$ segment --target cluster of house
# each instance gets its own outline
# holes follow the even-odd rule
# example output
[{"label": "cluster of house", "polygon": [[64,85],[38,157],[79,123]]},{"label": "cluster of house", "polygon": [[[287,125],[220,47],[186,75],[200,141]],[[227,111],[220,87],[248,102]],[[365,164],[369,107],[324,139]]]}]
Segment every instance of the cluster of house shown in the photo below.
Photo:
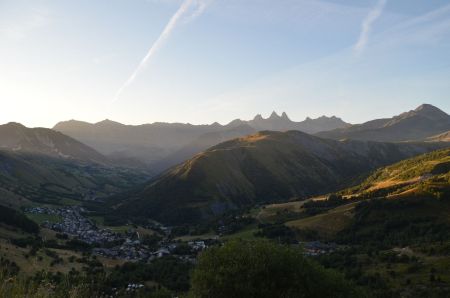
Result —
[{"label": "cluster of house", "polygon": [[338,246],[334,243],[324,243],[320,241],[314,241],[310,242],[300,242],[300,244],[303,248],[305,256],[317,256],[331,253],[337,250]]},{"label": "cluster of house", "polygon": [[202,240],[197,240],[199,241],[189,241],[188,244],[189,246],[192,250],[197,252],[205,250],[207,247],[206,242]]},{"label": "cluster of house", "polygon": [[[105,248],[101,247],[93,249],[93,253],[104,257],[140,261],[149,261],[166,256],[173,255],[180,243],[168,243],[162,242],[157,250],[152,251],[150,250],[138,240],[126,239],[123,244],[110,248]],[[196,253],[207,248],[205,241],[191,241],[187,243],[192,252],[192,255],[182,256],[177,255],[178,258],[188,261],[194,262]]]},{"label": "cluster of house", "polygon": [[142,284],[131,283],[127,285],[126,291],[129,292],[136,291],[136,290],[144,288],[144,285]]},{"label": "cluster of house", "polygon": [[33,214],[41,214],[58,215],[59,213],[59,209],[50,208],[46,207],[30,207],[26,209],[25,208],[25,212]]},{"label": "cluster of house", "polygon": [[[61,216],[61,222],[53,222],[45,221],[42,226],[50,229],[76,237],[78,239],[87,243],[99,246],[95,248],[91,251],[95,254],[110,258],[118,259],[148,261],[168,255],[172,255],[180,243],[172,242],[162,241],[157,250],[150,250],[147,246],[142,244],[139,238],[139,234],[131,232],[124,235],[119,233],[115,233],[108,229],[100,229],[89,219],[81,214],[86,211],[82,207],[76,206],[59,208],[33,207],[26,210],[29,213],[56,215]],[[195,258],[196,253],[207,248],[205,241],[191,241],[187,243]],[[167,236],[170,235],[170,229],[159,224],[154,227]],[[193,256],[177,256],[184,259],[190,260]],[[109,248],[108,243],[122,243]]]},{"label": "cluster of house", "polygon": [[37,207],[29,208],[26,212],[32,213],[56,215],[60,216],[62,220],[61,222],[53,223],[46,220],[41,226],[66,234],[76,236],[78,239],[90,244],[97,243],[104,243],[113,242],[121,239],[120,235],[117,234],[108,229],[100,229],[89,219],[83,216],[81,213],[86,211],[82,207],[76,206],[70,206],[72,207],[55,208]]},{"label": "cluster of house", "polygon": [[148,259],[151,253],[145,246],[143,246],[139,240],[133,240],[127,237],[124,242],[120,245],[109,248],[100,247],[92,249],[92,253],[102,256],[110,258],[118,259],[131,260],[143,260]]}]

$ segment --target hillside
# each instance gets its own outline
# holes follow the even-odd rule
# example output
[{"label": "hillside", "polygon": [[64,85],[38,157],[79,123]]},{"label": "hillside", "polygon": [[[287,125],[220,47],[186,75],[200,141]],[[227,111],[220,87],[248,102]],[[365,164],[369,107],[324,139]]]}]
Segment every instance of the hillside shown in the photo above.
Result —
[{"label": "hillside", "polygon": [[[297,219],[287,222],[286,225],[297,230],[312,230],[320,237],[325,237],[329,239],[337,234],[346,241],[381,241],[387,237],[385,227],[391,226],[400,230],[409,228],[403,223],[410,222],[420,226],[424,223],[433,224],[440,222],[450,225],[448,218],[448,211],[450,207],[450,158],[450,149],[447,148],[420,155],[376,170],[370,176],[357,186],[346,189],[339,193],[345,196],[341,203],[333,205],[320,200],[307,206],[303,204],[303,208],[295,211]],[[301,216],[302,212],[312,214],[312,216]],[[395,242],[395,235],[389,241]],[[404,222],[397,226],[394,222]],[[316,212],[310,212],[315,206]],[[277,208],[277,204],[271,208]]]},{"label": "hillside", "polygon": [[399,198],[403,197],[435,195],[444,196],[450,196],[449,188],[450,180],[450,149],[444,149],[429,153],[410,159],[402,161],[390,166],[377,170],[361,184],[343,192],[348,195],[356,195],[366,197],[376,197]]},{"label": "hillside", "polygon": [[343,187],[356,177],[382,166],[444,146],[444,144],[429,143],[413,144],[400,144],[354,141],[338,141],[323,139],[296,131],[282,132],[270,132],[266,131],[243,138],[235,139],[215,146],[163,174],[143,189],[126,195],[127,202],[119,206],[118,213],[126,213],[135,216],[144,216],[171,223],[193,222],[210,218],[227,210],[251,206],[267,202],[274,202],[294,197],[303,198],[336,190]]},{"label": "hillside", "polygon": [[315,119],[308,118],[301,122],[291,121],[285,112],[279,117],[275,112],[265,120],[260,114],[248,121],[237,119],[225,125],[215,123],[208,125],[197,125],[177,123],[157,123],[138,125],[125,125],[114,121],[106,120],[93,124],[74,120],[62,122],[55,125],[53,129],[59,131],[76,139],[94,148],[103,154],[113,158],[128,159],[134,159],[144,162],[154,169],[164,170],[173,165],[191,158],[197,153],[219,143],[237,137],[241,137],[262,130],[275,130],[279,131],[292,130],[298,130],[311,133],[349,126],[348,124],[336,117],[322,117]]},{"label": "hillside", "polygon": [[93,149],[74,139],[54,130],[43,128],[28,128],[18,123],[9,123],[0,126],[0,149],[5,150],[10,150],[14,152],[19,152],[44,155],[56,158],[69,159],[92,163],[107,164],[109,163],[108,159]]},{"label": "hillside", "polygon": [[423,104],[414,110],[400,114],[391,118],[373,120],[362,124],[355,125],[345,128],[337,129],[325,132],[319,132],[317,136],[339,140],[344,139],[350,139],[367,140],[392,142],[407,141],[421,141],[434,136],[447,132],[450,128],[450,116],[438,108],[428,104]]},{"label": "hillside", "polygon": [[206,133],[200,136],[180,149],[170,154],[161,160],[152,164],[151,167],[152,171],[157,172],[161,172],[168,168],[178,164],[193,157],[198,153],[217,144],[236,138],[256,133],[255,129],[247,124],[243,124],[238,126],[218,131]]},{"label": "hillside", "polygon": [[132,187],[144,182],[146,178],[145,174],[132,170],[101,165],[93,163],[80,162],[75,160],[56,158],[40,154],[39,155],[18,151],[14,152],[8,151],[0,151],[0,204],[16,207],[28,204],[32,201],[42,203],[64,204],[68,202],[88,200],[100,200],[105,197]]}]

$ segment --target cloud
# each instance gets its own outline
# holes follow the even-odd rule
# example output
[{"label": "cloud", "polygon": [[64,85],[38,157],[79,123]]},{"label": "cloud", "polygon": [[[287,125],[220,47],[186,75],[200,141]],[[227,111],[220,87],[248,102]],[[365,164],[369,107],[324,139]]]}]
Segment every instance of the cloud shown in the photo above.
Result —
[{"label": "cloud", "polygon": [[122,93],[127,87],[131,85],[136,78],[143,70],[147,66],[149,62],[154,56],[163,46],[179,23],[183,18],[186,18],[186,21],[191,21],[195,18],[199,16],[203,13],[210,1],[206,0],[185,0],[176,12],[171,18],[166,26],[158,38],[153,44],[145,56],[135,70],[127,80],[118,90],[112,102],[116,102],[119,98]]},{"label": "cloud", "polygon": [[356,54],[359,54],[363,52],[367,45],[369,39],[369,35],[373,24],[381,15],[383,11],[386,4],[387,0],[379,0],[373,9],[371,9],[369,13],[363,21],[361,25],[361,32],[358,40],[354,46],[354,50]]}]

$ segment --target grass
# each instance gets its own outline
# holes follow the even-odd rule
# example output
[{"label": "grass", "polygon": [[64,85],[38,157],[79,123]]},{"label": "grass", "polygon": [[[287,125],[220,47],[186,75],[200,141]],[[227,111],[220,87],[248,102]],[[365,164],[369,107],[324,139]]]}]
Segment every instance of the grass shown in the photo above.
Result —
[{"label": "grass", "polygon": [[14,262],[21,268],[21,272],[27,275],[30,275],[42,270],[50,272],[60,272],[67,273],[73,267],[78,270],[81,270],[82,264],[75,262],[71,264],[68,260],[69,256],[81,257],[81,255],[72,251],[59,249],[49,249],[56,252],[59,256],[63,258],[63,263],[50,266],[50,264],[53,259],[45,254],[43,250],[39,250],[35,256],[29,256],[30,248],[23,248],[13,245],[6,240],[1,239],[0,242],[0,254],[2,256],[10,261]]},{"label": "grass", "polygon": [[88,218],[92,220],[96,225],[101,226],[105,226],[104,223],[104,218],[101,216],[88,216]]},{"label": "grass", "polygon": [[287,214],[291,215],[295,213],[299,213],[303,212],[301,208],[306,201],[296,201],[284,203],[267,205],[263,208],[261,208],[255,217],[257,220],[263,223],[271,223],[279,220],[287,216]]},{"label": "grass", "polygon": [[405,187],[410,184],[412,188],[423,180],[424,175],[430,174],[445,174],[445,169],[450,162],[450,149],[444,149],[432,152],[408,159],[380,169],[376,171],[369,177],[359,185],[343,191],[344,194],[373,194],[378,195],[380,190],[387,190],[381,195],[386,195],[390,192],[394,191],[398,188]]},{"label": "grass", "polygon": [[[387,283],[390,289],[404,289],[408,281],[409,280],[412,285],[430,285],[430,275],[433,270],[435,272],[434,276],[439,278],[442,282],[446,283],[450,282],[450,275],[449,271],[450,267],[450,256],[428,256],[420,254],[416,254],[419,258],[419,262],[415,265],[412,263],[378,262],[374,264],[367,261],[367,265],[362,268],[364,272],[371,274],[380,274]],[[410,268],[415,266],[418,269],[410,270]],[[391,276],[390,272],[395,272],[395,276]],[[368,255],[363,258],[369,259]]]},{"label": "grass", "polygon": [[89,283],[76,283],[70,282],[67,278],[57,285],[56,285],[49,280],[43,280],[40,282],[33,281],[23,275],[11,277],[0,271],[0,297],[17,298],[25,297],[30,298],[72,298],[99,297],[98,293],[94,293],[89,287]]},{"label": "grass", "polygon": [[197,235],[191,235],[183,236],[175,238],[175,240],[179,240],[183,242],[185,242],[197,240],[202,240],[217,239],[218,237],[219,236],[213,233],[205,233],[207,234]]},{"label": "grass", "polygon": [[108,229],[109,229],[114,232],[119,233],[124,233],[128,232],[129,229],[132,228],[131,226],[127,225],[115,226],[111,226],[105,225],[104,220],[105,219],[101,216],[88,216],[88,218],[89,218],[94,221],[94,222],[99,228]]},{"label": "grass", "polygon": [[129,231],[132,227],[125,225],[123,226],[104,226],[104,228],[110,229],[112,231],[116,233],[121,233],[123,234]]},{"label": "grass", "polygon": [[81,202],[73,199],[67,198],[62,198],[59,202],[60,205],[69,206],[79,206],[83,203]]},{"label": "grass", "polygon": [[254,235],[258,230],[258,229],[256,225],[251,225],[246,228],[236,233],[230,235],[226,235],[221,238],[226,241],[229,240],[239,239],[246,240],[250,240],[258,238]]},{"label": "grass", "polygon": [[57,223],[62,221],[62,217],[58,215],[52,214],[43,214],[31,213],[27,213],[26,215],[27,217],[35,222],[40,225],[41,224],[47,221],[51,223]]},{"label": "grass", "polygon": [[297,220],[295,220],[285,223],[288,227],[300,230],[313,230],[317,232],[320,236],[326,238],[334,236],[338,232],[344,229],[350,222],[353,215],[352,211],[357,203],[355,202],[346,205],[340,206],[325,213]]}]

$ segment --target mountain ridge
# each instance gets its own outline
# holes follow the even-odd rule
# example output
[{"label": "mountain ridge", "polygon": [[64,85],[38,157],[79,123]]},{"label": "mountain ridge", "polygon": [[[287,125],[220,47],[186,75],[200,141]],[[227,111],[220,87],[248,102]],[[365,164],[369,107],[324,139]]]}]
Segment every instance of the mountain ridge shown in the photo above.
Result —
[{"label": "mountain ridge", "polygon": [[[236,119],[225,125],[215,122],[209,125],[195,125],[191,124],[155,122],[150,124],[132,125],[127,125],[112,121],[107,119],[96,123],[91,123],[74,120],[58,123],[52,128],[68,135],[94,148],[106,156],[118,156],[140,160],[153,168],[163,170],[175,164],[193,156],[197,152],[202,151],[222,141],[221,136],[230,135],[230,138],[242,136],[261,130],[304,130],[308,132],[312,132],[350,125],[336,117],[322,117],[315,119],[308,118],[304,121],[300,122],[291,121],[285,112],[280,116],[273,111],[270,117],[264,118],[260,115],[255,116],[252,120],[247,121]],[[216,138],[211,136],[216,133]]]},{"label": "mountain ridge", "polygon": [[415,109],[389,118],[376,119],[360,124],[353,125],[346,128],[340,128],[324,132],[315,133],[317,136],[339,140],[347,138],[351,139],[381,141],[390,142],[413,141],[423,141],[430,137],[443,133],[450,130],[450,115],[430,104],[423,104]]},{"label": "mountain ridge", "polygon": [[68,159],[73,159],[81,161],[103,164],[109,164],[108,159],[94,149],[73,138],[70,137],[60,132],[45,128],[29,128],[19,123],[11,122],[0,126],[0,149],[16,152],[20,151],[28,153],[40,154],[57,158]]},{"label": "mountain ridge", "polygon": [[359,141],[338,141],[320,138],[297,131],[278,132],[264,131],[253,135],[224,142],[196,155],[191,159],[165,172],[142,189],[138,190],[133,194],[126,194],[129,201],[118,205],[118,211],[137,216],[146,216],[171,223],[182,222],[194,222],[210,218],[227,210],[263,203],[287,200],[293,197],[304,198],[326,192],[336,191],[360,175],[377,168],[412,156],[447,146],[442,143],[414,143],[400,144]]}]

